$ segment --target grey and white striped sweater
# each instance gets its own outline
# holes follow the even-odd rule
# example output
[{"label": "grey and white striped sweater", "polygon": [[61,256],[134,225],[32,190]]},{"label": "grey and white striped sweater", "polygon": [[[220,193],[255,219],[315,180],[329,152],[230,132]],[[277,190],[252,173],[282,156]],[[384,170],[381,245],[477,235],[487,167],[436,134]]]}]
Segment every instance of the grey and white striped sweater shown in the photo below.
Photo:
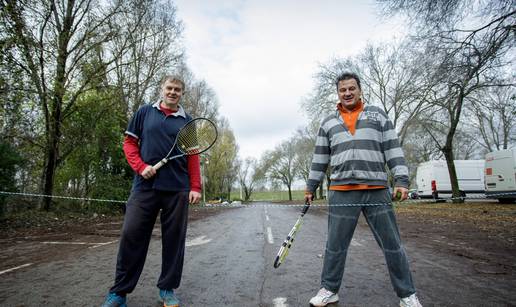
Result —
[{"label": "grey and white striped sweater", "polygon": [[330,177],[330,185],[362,184],[387,186],[387,179],[386,164],[393,174],[396,186],[408,188],[409,184],[408,169],[406,165],[404,155],[399,143],[397,135],[393,125],[384,111],[376,106],[366,106],[357,119],[355,135],[350,133],[338,110],[334,114],[327,117],[322,121],[316,140],[315,148],[307,185],[307,191],[313,193],[321,182],[329,165],[331,170]]}]

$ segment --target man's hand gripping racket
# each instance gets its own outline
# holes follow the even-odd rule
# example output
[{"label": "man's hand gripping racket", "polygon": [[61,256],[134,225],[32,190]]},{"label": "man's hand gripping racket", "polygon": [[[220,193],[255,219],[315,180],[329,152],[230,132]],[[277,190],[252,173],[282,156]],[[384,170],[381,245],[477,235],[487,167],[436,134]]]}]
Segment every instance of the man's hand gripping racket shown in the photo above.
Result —
[{"label": "man's hand gripping racket", "polygon": [[[181,128],[177,135],[174,143],[166,157],[153,166],[153,170],[157,170],[169,161],[176,158],[184,156],[195,155],[202,153],[206,151],[213,146],[218,136],[217,128],[213,122],[209,119],[200,117],[191,120]],[[175,148],[179,149],[179,154],[171,156]]]},{"label": "man's hand gripping racket", "polygon": [[293,243],[295,236],[302,224],[304,216],[308,210],[310,205],[310,201],[306,200],[301,214],[293,227],[282,244],[274,262],[274,268],[278,268],[285,259],[286,258]]}]

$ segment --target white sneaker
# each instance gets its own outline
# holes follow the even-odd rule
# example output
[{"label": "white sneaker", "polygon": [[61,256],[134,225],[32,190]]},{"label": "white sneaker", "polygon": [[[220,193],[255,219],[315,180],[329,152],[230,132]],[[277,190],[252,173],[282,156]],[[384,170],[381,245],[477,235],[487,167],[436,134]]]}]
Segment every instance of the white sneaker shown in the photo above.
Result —
[{"label": "white sneaker", "polygon": [[314,306],[319,307],[325,306],[328,304],[337,302],[339,299],[338,294],[337,294],[325,289],[326,288],[321,288],[318,292],[316,296],[312,297],[309,302],[311,304]]},{"label": "white sneaker", "polygon": [[422,306],[417,297],[415,294],[413,294],[408,297],[402,298],[401,297],[400,303],[400,307],[422,307]]}]

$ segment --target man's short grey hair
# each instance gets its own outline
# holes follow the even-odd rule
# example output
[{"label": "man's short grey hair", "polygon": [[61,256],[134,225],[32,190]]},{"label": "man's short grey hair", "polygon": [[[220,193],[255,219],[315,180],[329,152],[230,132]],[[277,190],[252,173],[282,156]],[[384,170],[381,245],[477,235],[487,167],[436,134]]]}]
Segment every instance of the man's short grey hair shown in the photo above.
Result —
[{"label": "man's short grey hair", "polygon": [[183,91],[185,88],[185,84],[183,80],[177,76],[173,75],[166,75],[161,79],[160,84],[160,86],[163,86],[167,81],[180,83],[182,87]]}]

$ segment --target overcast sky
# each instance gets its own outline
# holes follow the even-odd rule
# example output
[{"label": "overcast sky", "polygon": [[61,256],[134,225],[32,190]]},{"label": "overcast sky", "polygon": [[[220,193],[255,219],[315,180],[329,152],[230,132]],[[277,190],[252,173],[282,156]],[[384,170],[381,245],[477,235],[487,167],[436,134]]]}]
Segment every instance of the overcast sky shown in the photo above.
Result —
[{"label": "overcast sky", "polygon": [[272,149],[282,141],[292,136],[297,128],[306,126],[308,119],[301,107],[301,102],[311,91],[318,65],[334,57],[342,57],[357,54],[369,42],[385,41],[402,35],[403,27],[400,22],[395,23],[379,16],[373,1],[334,0],[330,1],[233,0],[225,1],[177,0],[176,4],[179,18],[185,26],[184,35],[188,66],[198,79],[204,79],[214,89],[220,104],[220,114],[227,118],[234,132],[240,149],[239,154],[242,159],[248,156],[259,158],[264,151]]}]

